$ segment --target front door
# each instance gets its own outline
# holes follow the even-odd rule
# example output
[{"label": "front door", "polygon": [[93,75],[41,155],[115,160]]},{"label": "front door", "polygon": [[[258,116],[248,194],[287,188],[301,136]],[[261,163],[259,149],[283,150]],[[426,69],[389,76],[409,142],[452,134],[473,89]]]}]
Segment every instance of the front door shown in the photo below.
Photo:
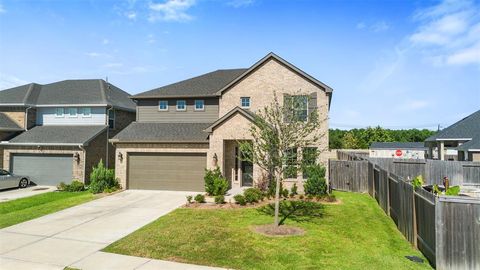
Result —
[{"label": "front door", "polygon": [[253,186],[253,165],[251,162],[247,161],[241,161],[241,164],[242,186]]}]

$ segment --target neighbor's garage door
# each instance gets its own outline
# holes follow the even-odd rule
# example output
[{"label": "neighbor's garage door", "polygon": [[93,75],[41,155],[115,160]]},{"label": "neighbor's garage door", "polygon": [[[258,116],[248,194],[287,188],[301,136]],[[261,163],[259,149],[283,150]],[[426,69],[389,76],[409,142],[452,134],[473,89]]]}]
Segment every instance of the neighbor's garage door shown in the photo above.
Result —
[{"label": "neighbor's garage door", "polygon": [[130,153],[128,159],[128,189],[176,190],[181,191],[204,191],[204,182],[203,178],[206,165],[206,154],[198,153]]},{"label": "neighbor's garage door", "polygon": [[70,183],[72,180],[72,155],[43,155],[21,154],[13,154],[11,162],[11,169],[14,174],[25,176],[29,176],[31,181],[38,185],[45,185],[56,186],[61,182]]}]

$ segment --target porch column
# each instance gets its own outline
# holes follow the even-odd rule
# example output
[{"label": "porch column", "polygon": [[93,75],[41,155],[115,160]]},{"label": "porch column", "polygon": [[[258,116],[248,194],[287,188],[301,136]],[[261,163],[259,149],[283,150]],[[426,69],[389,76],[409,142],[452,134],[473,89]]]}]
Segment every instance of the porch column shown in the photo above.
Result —
[{"label": "porch column", "polygon": [[444,141],[440,141],[439,143],[438,141],[438,155],[440,160],[445,160],[445,156]]},{"label": "porch column", "polygon": [[433,159],[433,147],[430,143],[429,145],[428,152],[428,157],[429,159]]}]

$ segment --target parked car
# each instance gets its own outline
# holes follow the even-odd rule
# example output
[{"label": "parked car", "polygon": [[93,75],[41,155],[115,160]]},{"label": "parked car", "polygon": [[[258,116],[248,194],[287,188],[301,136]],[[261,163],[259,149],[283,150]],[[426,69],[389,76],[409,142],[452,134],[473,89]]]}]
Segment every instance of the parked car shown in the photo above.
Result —
[{"label": "parked car", "polygon": [[30,182],[28,177],[24,176],[15,175],[11,173],[8,171],[0,169],[0,189],[14,188],[17,187],[22,188],[26,188],[29,184]]}]

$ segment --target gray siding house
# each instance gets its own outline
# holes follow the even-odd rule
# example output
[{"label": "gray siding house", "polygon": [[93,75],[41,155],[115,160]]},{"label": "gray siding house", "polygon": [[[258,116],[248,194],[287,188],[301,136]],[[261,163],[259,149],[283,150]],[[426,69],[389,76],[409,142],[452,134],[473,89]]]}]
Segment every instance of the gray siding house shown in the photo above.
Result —
[{"label": "gray siding house", "polygon": [[103,80],[68,80],[42,85],[33,83],[0,91],[0,134],[2,134],[0,145],[0,166],[17,174],[29,176],[34,183],[40,185],[56,185],[60,182],[71,182],[73,178],[87,183],[92,167],[102,159],[110,167],[114,167],[114,147],[108,143],[108,139],[113,137],[135,119],[135,104],[129,97],[128,93]]}]

